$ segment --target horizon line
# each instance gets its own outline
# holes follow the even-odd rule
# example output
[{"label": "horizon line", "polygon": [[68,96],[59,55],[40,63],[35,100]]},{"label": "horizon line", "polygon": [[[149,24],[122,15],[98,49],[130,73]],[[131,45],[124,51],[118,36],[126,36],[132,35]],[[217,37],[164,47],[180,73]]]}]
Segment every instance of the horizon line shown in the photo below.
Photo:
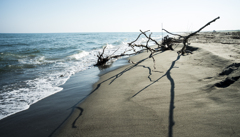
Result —
[{"label": "horizon line", "polygon": [[[139,31],[132,32],[134,31],[124,32],[117,32],[119,31],[114,32],[108,31],[104,32],[100,31],[99,32],[95,31],[97,32],[0,32],[0,34],[44,34],[48,33],[47,34],[66,33],[136,33]],[[180,33],[189,32],[195,32],[193,31],[173,31],[173,32],[177,33],[176,32]],[[237,30],[215,30],[216,31],[240,31],[240,29],[235,29]],[[214,31],[214,30],[204,30],[206,31],[202,31],[200,32],[205,32]],[[157,32],[163,32],[161,31],[148,31],[151,32],[155,32],[159,33]]]}]

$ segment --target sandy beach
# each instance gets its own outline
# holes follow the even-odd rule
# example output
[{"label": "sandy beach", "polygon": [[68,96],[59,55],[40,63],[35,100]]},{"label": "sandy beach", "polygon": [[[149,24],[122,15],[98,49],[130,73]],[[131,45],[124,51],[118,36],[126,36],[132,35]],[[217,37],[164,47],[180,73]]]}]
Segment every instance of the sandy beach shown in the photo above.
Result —
[{"label": "sandy beach", "polygon": [[0,137],[240,137],[240,22],[238,17],[240,13],[240,0],[223,1],[215,0],[210,1],[199,0],[193,1],[189,0],[179,1],[160,0],[144,1],[121,0],[115,1],[106,0],[44,1],[36,0],[28,1],[10,0],[1,0],[0,5],[0,123]]},{"label": "sandy beach", "polygon": [[190,43],[190,48],[194,53],[183,56],[176,53],[182,46],[182,44],[174,46],[175,50],[157,53],[153,56],[156,60],[156,69],[153,68],[153,62],[151,58],[148,58],[149,53],[145,52],[129,58],[132,63],[106,74],[101,75],[100,80],[95,84],[90,96],[82,103],[75,108],[74,112],[64,125],[56,132],[54,136],[64,137],[69,136],[77,137],[78,136],[107,136],[111,137],[120,136],[153,136],[198,137],[224,137],[228,136],[235,137],[240,136],[240,85],[240,41],[239,36],[228,32],[204,32],[191,38]]}]

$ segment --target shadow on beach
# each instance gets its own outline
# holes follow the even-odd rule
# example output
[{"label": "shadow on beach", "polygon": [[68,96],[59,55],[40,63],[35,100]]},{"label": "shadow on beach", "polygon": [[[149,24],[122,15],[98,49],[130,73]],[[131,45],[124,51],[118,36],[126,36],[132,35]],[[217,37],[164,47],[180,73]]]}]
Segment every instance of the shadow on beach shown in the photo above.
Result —
[{"label": "shadow on beach", "polygon": [[[171,75],[171,71],[174,67],[175,63],[180,59],[181,55],[178,55],[176,60],[173,61],[170,67],[165,74],[164,73],[161,77],[154,81],[151,80],[150,76],[152,71],[150,67],[147,67],[143,65],[139,65],[147,59],[149,59],[148,57],[143,59],[132,65],[128,67],[122,71],[113,76],[110,77],[96,85],[96,87],[84,98],[80,101],[78,102],[81,102],[87,98],[90,95],[100,88],[103,83],[108,82],[110,83],[107,85],[111,85],[113,83],[125,73],[136,67],[142,67],[147,69],[149,73],[148,79],[152,82],[152,83],[148,85],[141,90],[139,91],[130,98],[132,98],[136,97],[139,94],[144,90],[146,89],[161,79],[166,76],[170,82],[171,87],[170,90],[170,95],[169,114],[169,120],[168,133],[169,137],[172,137],[173,128],[174,124],[174,97],[175,93],[174,88],[175,90],[175,85],[174,80]],[[83,112],[84,109],[80,107],[77,107],[77,103],[72,109],[76,109],[80,110],[79,114],[78,115],[74,120],[72,123],[72,128],[77,128],[76,123],[78,119],[82,116]],[[159,54],[161,53],[156,53]],[[72,111],[73,113],[73,110]]]}]

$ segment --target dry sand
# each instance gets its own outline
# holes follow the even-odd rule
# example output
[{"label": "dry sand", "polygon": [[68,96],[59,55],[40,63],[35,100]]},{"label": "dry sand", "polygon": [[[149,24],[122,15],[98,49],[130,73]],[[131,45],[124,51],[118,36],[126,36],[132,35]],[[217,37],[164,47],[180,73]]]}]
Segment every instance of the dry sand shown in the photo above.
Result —
[{"label": "dry sand", "polygon": [[64,137],[68,136],[77,137],[101,136],[108,137],[124,136],[164,137],[168,136],[181,137],[236,137],[240,136],[240,43],[240,39],[232,37],[231,33],[222,32],[220,33],[200,33],[200,35],[191,38],[191,48],[194,53],[184,56],[178,56],[177,51],[182,45],[177,46],[175,51],[167,51],[155,54],[156,64],[156,69],[153,69],[153,63],[151,58],[147,58],[150,53],[143,53],[129,58],[136,64],[130,64],[108,73],[101,76],[101,79],[94,85],[94,89],[89,97],[75,109],[73,114],[61,129],[57,132],[56,136]]}]

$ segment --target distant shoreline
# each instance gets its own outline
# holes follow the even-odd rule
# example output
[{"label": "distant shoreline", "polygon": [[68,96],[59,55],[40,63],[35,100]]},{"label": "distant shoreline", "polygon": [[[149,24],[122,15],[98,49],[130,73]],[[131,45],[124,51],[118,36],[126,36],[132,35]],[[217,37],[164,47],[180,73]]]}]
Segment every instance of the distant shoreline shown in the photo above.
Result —
[{"label": "distant shoreline", "polygon": [[[36,33],[32,32],[28,33],[30,32],[23,33],[19,32],[20,33],[9,32],[11,33],[1,33],[0,31],[0,34],[53,34],[58,33],[56,34],[61,33],[59,34],[64,33],[62,34],[67,33],[141,33],[137,31],[135,32],[44,32]],[[240,31],[240,29],[238,30],[216,30],[214,31],[223,32],[231,32]],[[175,32],[175,30],[173,33],[179,33],[192,32],[190,31],[177,31]],[[200,32],[211,32],[214,30],[208,30],[204,31],[204,30]],[[160,31],[156,32],[158,31],[154,32],[157,33],[162,32]],[[196,30],[192,31],[193,32]]]}]

